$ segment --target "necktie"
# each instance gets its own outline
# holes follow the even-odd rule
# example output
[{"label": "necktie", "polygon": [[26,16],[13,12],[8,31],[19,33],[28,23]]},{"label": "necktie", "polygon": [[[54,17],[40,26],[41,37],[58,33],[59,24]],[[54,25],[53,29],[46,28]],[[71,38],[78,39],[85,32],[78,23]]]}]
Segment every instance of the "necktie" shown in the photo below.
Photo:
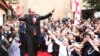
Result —
[{"label": "necktie", "polygon": [[35,37],[37,35],[36,30],[34,27],[33,34]]},{"label": "necktie", "polygon": [[[37,23],[36,22],[36,18],[34,16],[32,19],[33,24]],[[34,26],[33,34],[35,37],[36,34],[36,30]]]},{"label": "necktie", "polygon": [[34,16],[32,19],[33,24],[37,23],[36,22],[36,18]]}]

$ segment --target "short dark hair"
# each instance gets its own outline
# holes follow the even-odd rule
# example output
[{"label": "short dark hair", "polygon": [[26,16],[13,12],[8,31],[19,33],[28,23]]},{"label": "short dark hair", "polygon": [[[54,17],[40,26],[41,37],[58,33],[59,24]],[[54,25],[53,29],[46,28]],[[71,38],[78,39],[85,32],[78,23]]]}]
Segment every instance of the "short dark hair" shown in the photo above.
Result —
[{"label": "short dark hair", "polygon": [[14,29],[15,31],[14,27],[10,27],[10,28],[11,33]]},{"label": "short dark hair", "polygon": [[62,21],[64,23],[68,21],[68,19],[67,18],[63,18]]},{"label": "short dark hair", "polygon": [[2,26],[0,26],[0,29],[2,29]]},{"label": "short dark hair", "polygon": [[83,34],[83,38],[84,37],[88,36],[86,35],[90,36],[91,39],[91,35],[89,33],[85,32]]}]

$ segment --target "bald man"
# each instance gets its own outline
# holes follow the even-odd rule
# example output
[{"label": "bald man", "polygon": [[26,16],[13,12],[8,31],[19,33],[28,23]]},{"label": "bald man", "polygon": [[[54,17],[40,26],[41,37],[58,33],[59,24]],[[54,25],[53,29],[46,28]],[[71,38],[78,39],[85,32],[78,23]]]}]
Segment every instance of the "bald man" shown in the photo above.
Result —
[{"label": "bald man", "polygon": [[40,20],[46,19],[47,18],[51,16],[53,15],[51,14],[55,11],[53,10],[49,13],[44,16],[39,16],[41,15],[36,14],[33,8],[29,8],[28,12],[30,13],[26,15],[23,15],[25,16],[18,19],[21,21],[27,22],[26,23],[26,38],[27,36],[26,40],[27,44],[28,56],[37,56],[38,46],[38,39],[40,36],[40,32],[41,34],[40,29]]}]

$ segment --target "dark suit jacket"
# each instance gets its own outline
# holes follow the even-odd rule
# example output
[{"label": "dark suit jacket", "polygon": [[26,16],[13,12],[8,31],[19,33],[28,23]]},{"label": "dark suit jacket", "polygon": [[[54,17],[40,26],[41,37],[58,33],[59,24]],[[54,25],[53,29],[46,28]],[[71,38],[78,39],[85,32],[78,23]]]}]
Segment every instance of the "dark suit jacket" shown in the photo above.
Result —
[{"label": "dark suit jacket", "polygon": [[36,30],[36,32],[39,37],[40,35],[40,20],[46,19],[47,18],[51,16],[53,14],[49,13],[47,15],[43,16],[41,16],[37,14],[36,14],[35,18],[36,16],[36,23],[34,24],[33,25],[32,18],[31,16],[27,14],[28,15],[23,15],[25,16],[18,19],[21,21],[25,21],[26,23],[26,34],[30,35],[31,37],[32,33],[32,32],[35,28]]}]

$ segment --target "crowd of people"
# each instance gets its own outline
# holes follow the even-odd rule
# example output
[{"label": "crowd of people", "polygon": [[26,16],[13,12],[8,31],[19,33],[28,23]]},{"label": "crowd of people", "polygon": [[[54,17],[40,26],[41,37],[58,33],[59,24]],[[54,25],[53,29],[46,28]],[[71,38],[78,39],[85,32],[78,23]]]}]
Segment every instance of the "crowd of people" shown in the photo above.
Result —
[{"label": "crowd of people", "polygon": [[74,26],[74,20],[72,19],[63,19],[62,21],[58,21],[60,20],[53,22],[52,21],[49,23],[47,23],[42,26],[42,33],[46,34],[45,35],[44,38],[45,42],[44,42],[47,47],[47,51],[54,56],[100,56],[100,19],[94,19],[82,20],[80,24],[76,26],[75,24]]},{"label": "crowd of people", "polygon": [[[80,24],[76,25],[74,25],[74,19],[65,19],[53,21],[51,18],[48,22],[49,23],[41,23],[41,27],[39,24],[40,24],[40,20],[50,17],[54,11],[54,10],[46,15],[44,16],[35,15],[34,13],[36,13],[31,9],[29,9],[29,15],[24,15],[26,16],[15,19],[8,20],[4,26],[0,26],[0,56],[23,56],[26,51],[27,51],[29,56],[37,56],[37,51],[44,51],[48,52],[52,56],[100,56],[100,19],[98,19],[94,18],[85,20],[86,19],[81,19],[81,20]],[[31,18],[35,18],[36,16],[36,19],[33,23],[31,19]],[[5,37],[8,41],[8,42],[6,41],[5,40]],[[4,44],[4,41],[7,43],[8,44]],[[7,45],[9,46],[6,46]],[[3,50],[5,51],[2,51]]]}]

